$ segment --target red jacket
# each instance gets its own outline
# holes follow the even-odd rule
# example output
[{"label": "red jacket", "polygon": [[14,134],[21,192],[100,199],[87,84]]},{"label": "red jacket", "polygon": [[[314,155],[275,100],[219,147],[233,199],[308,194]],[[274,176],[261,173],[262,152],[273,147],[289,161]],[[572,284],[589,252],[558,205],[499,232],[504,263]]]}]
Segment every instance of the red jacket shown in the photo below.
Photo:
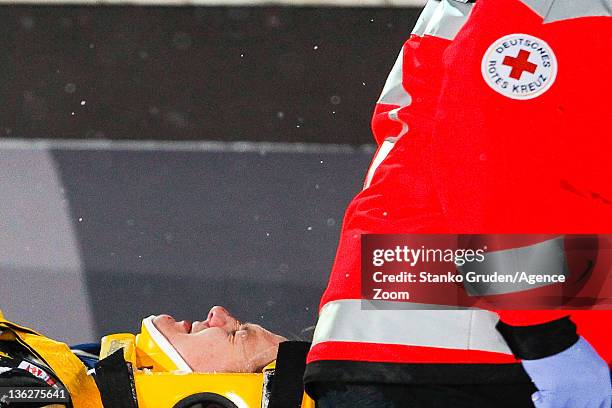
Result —
[{"label": "red jacket", "polygon": [[[608,95],[612,95],[612,83],[605,77],[612,67],[609,45],[612,38],[612,21],[601,1],[479,0],[475,4],[446,0],[429,2],[393,68],[374,113],[372,128],[379,148],[365,177],[364,188],[347,207],[336,257],[328,285],[320,303],[320,315],[308,361],[306,381],[371,381],[378,373],[398,372],[384,381],[396,382],[415,381],[424,363],[450,365],[484,364],[516,371],[520,356],[495,327],[499,319],[511,326],[536,326],[570,315],[580,334],[587,339],[608,362],[612,362],[612,344],[607,329],[612,321],[610,311],[530,311],[432,310],[416,305],[412,311],[365,311],[360,309],[360,234],[455,233],[612,234],[612,162],[608,157],[612,143],[610,136]],[[612,257],[608,251],[600,251],[596,267],[598,276],[608,277]],[[412,373],[400,372],[398,367],[412,367]],[[425,382],[438,375],[432,371]],[[609,277],[603,284],[610,288]]]}]

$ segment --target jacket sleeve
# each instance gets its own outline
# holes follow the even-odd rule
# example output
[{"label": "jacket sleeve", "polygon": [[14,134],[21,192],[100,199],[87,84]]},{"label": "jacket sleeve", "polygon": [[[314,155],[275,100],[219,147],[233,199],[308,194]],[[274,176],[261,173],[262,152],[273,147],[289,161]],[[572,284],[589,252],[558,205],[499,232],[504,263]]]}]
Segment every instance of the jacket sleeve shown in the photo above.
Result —
[{"label": "jacket sleeve", "polygon": [[[596,235],[530,234],[488,234],[467,236],[459,241],[461,246],[484,249],[482,259],[469,264],[468,270],[480,276],[492,275],[521,276],[532,278],[551,278],[540,282],[520,278],[513,282],[493,281],[484,283],[472,282],[466,286],[469,295],[480,299],[482,307],[496,311],[501,319],[497,328],[517,358],[536,359],[555,354],[573,345],[578,339],[575,322],[569,317],[570,311],[561,309],[572,305],[575,297],[593,280],[597,281],[598,268],[594,268],[598,258],[599,240]],[[580,301],[582,306],[586,298],[582,296]]]}]

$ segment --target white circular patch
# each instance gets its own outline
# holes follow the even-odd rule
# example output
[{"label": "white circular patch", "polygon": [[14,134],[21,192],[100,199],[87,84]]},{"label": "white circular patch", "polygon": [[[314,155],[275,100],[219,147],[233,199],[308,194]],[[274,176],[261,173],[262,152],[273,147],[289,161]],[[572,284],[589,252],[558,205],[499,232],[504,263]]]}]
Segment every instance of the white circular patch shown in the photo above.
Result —
[{"label": "white circular patch", "polygon": [[544,41],[536,37],[525,34],[511,34],[501,38],[493,43],[487,50],[483,58],[481,67],[484,80],[492,89],[501,94],[512,99],[523,100],[535,98],[541,95],[551,87],[555,80],[557,72],[557,61],[551,47]]}]

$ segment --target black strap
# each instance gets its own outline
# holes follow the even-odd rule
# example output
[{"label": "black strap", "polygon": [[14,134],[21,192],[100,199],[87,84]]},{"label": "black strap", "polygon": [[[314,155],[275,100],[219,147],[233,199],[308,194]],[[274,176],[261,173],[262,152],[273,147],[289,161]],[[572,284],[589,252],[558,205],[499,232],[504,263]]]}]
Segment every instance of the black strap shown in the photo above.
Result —
[{"label": "black strap", "polygon": [[517,358],[529,360],[538,359],[550,356],[556,354],[565,350],[577,342],[579,338],[577,332],[576,326],[567,315],[566,317],[541,324],[529,326],[512,326],[505,323],[500,320],[496,326],[508,345],[510,349]]},{"label": "black strap", "polygon": [[95,370],[95,380],[101,395],[104,408],[138,408],[136,393],[132,368],[124,359],[122,347],[110,355],[97,363]]},{"label": "black strap", "polygon": [[297,408],[301,406],[304,391],[303,378],[306,365],[306,357],[310,348],[310,342],[287,341],[280,344],[276,364],[275,372],[271,387],[270,398],[268,404],[268,408]]}]

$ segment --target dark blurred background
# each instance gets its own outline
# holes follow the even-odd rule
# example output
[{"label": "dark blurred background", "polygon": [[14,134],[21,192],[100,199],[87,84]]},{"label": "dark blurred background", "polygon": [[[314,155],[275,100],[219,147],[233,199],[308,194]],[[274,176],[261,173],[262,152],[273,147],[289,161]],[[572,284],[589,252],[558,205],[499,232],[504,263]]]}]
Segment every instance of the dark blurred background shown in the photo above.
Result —
[{"label": "dark blurred background", "polygon": [[2,134],[9,137],[32,138],[78,138],[193,140],[257,140],[350,143],[370,143],[369,122],[374,103],[402,44],[410,33],[418,15],[417,10],[404,8],[281,7],[4,6],[0,10],[0,70],[2,81],[0,88]]},{"label": "dark blurred background", "polygon": [[369,128],[370,116],[391,66],[418,17],[418,8],[404,7],[227,6],[29,5],[0,5],[0,251],[0,307],[8,317],[68,342],[92,341],[109,332],[138,330],[139,320],[149,314],[165,312],[193,320],[203,318],[211,305],[224,304],[240,318],[255,321],[290,337],[309,338],[316,320],[317,305],[332,264],[344,207],[360,187],[374,148]]}]

